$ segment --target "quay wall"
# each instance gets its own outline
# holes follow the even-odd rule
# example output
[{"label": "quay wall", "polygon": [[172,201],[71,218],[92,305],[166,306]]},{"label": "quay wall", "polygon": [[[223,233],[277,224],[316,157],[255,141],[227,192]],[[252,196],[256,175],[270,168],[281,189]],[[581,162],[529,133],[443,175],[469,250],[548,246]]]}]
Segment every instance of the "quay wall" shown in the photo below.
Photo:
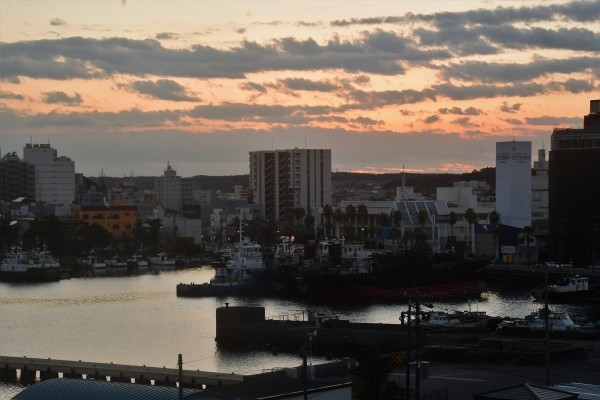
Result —
[{"label": "quay wall", "polygon": [[[22,357],[0,356],[0,380],[14,383],[19,375],[22,383],[31,383],[35,381],[38,375],[41,380],[56,378],[61,374],[65,378],[83,378],[83,374],[88,378],[93,378],[97,380],[107,380],[123,382],[148,383],[153,381],[158,385],[176,386],[179,379],[179,370],[175,368],[156,367],[106,363],[99,363],[82,361],[45,359]],[[182,382],[184,387],[193,387],[198,388],[240,383],[244,380],[242,375],[189,370],[182,370]]]}]

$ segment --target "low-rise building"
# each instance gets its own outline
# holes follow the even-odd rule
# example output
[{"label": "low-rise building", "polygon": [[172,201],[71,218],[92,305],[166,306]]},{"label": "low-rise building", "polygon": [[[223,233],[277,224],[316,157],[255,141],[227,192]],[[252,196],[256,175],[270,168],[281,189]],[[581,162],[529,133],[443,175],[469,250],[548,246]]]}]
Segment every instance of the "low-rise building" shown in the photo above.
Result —
[{"label": "low-rise building", "polygon": [[121,204],[117,201],[116,204],[105,206],[74,206],[72,209],[72,216],[90,225],[96,224],[102,227],[116,239],[133,236],[136,226],[138,216],[137,209],[135,206]]}]

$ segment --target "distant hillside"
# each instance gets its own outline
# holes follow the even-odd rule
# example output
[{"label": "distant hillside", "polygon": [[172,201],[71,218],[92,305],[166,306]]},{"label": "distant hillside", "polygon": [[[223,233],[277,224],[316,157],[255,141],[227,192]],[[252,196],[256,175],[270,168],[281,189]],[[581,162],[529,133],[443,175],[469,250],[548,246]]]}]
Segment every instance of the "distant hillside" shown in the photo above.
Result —
[{"label": "distant hillside", "polygon": [[[488,167],[480,170],[475,170],[469,173],[455,174],[444,173],[442,174],[430,174],[406,173],[405,181],[407,186],[415,188],[415,192],[425,194],[434,195],[437,187],[450,187],[454,182],[463,181],[483,181],[487,183],[494,189],[495,187],[495,167]],[[340,172],[336,172],[331,174],[333,182],[348,182],[357,187],[362,182],[379,182],[383,190],[391,190],[402,186],[402,173],[388,174],[369,174]]]},{"label": "distant hillside", "polygon": [[[249,182],[249,175],[217,176],[209,176],[199,175],[193,177],[193,189],[210,190],[222,190],[226,192],[233,192],[234,185],[242,185],[247,189]],[[101,179],[106,187],[114,187],[120,182],[132,180],[138,189],[154,189],[154,182],[157,177],[147,176],[137,176],[135,177],[125,177],[123,178],[107,177],[100,178],[96,177],[89,177],[89,181],[93,182],[95,185],[99,185]]]},{"label": "distant hillside", "polygon": [[[474,180],[487,182],[491,187],[495,189],[495,168],[489,167],[467,173],[459,174],[428,174],[406,173],[406,185],[414,187],[416,192],[427,194],[435,194],[435,187],[452,186],[453,182]],[[402,174],[372,174],[341,172],[332,172],[332,178],[334,185],[339,187],[343,182],[347,182],[353,186],[359,186],[365,182],[379,182],[382,189],[387,190],[402,186]],[[226,192],[232,192],[235,185],[241,185],[247,188],[249,184],[249,175],[213,176],[199,175],[192,177],[194,189],[211,190],[222,190]],[[132,179],[138,189],[154,189],[154,177],[142,177],[122,178],[104,177],[103,182],[108,187],[112,187],[125,180]],[[99,178],[90,176],[89,180],[95,184],[99,184]]]}]

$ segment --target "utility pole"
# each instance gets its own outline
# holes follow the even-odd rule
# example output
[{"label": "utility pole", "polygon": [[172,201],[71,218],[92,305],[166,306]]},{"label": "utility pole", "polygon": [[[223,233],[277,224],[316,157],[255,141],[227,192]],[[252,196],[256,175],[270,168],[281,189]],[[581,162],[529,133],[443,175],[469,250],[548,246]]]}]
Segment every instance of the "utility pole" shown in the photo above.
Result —
[{"label": "utility pole", "polygon": [[419,330],[421,314],[420,303],[419,297],[417,297],[416,305],[415,328],[416,335],[415,338],[415,393],[415,399],[421,399],[421,385],[420,362],[419,352],[420,350],[420,328]]},{"label": "utility pole", "polygon": [[178,356],[178,368],[179,384],[178,389],[179,394],[178,396],[179,400],[183,400],[184,396],[183,395],[183,368],[182,355],[181,352]]},{"label": "utility pole", "polygon": [[545,352],[546,376],[546,386],[550,386],[550,364],[549,341],[549,316],[548,293],[548,267],[546,263],[544,274],[544,318],[545,334],[544,338]]},{"label": "utility pole", "polygon": [[411,299],[409,299],[408,304],[407,323],[406,327],[407,331],[407,340],[406,363],[406,399],[410,399],[410,370],[411,372],[410,363],[411,341]]},{"label": "utility pole", "polygon": [[307,365],[307,350],[308,334],[307,332],[303,341],[303,396],[304,400],[308,400],[307,391],[308,376]]}]

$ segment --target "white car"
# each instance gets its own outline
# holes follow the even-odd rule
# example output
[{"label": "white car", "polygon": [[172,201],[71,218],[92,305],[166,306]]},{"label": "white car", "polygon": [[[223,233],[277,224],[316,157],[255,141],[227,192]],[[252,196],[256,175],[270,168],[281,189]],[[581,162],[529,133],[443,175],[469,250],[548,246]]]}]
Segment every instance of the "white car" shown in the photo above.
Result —
[{"label": "white car", "polygon": [[549,269],[560,269],[560,264],[559,264],[555,262],[546,262],[545,265],[546,268]]}]

